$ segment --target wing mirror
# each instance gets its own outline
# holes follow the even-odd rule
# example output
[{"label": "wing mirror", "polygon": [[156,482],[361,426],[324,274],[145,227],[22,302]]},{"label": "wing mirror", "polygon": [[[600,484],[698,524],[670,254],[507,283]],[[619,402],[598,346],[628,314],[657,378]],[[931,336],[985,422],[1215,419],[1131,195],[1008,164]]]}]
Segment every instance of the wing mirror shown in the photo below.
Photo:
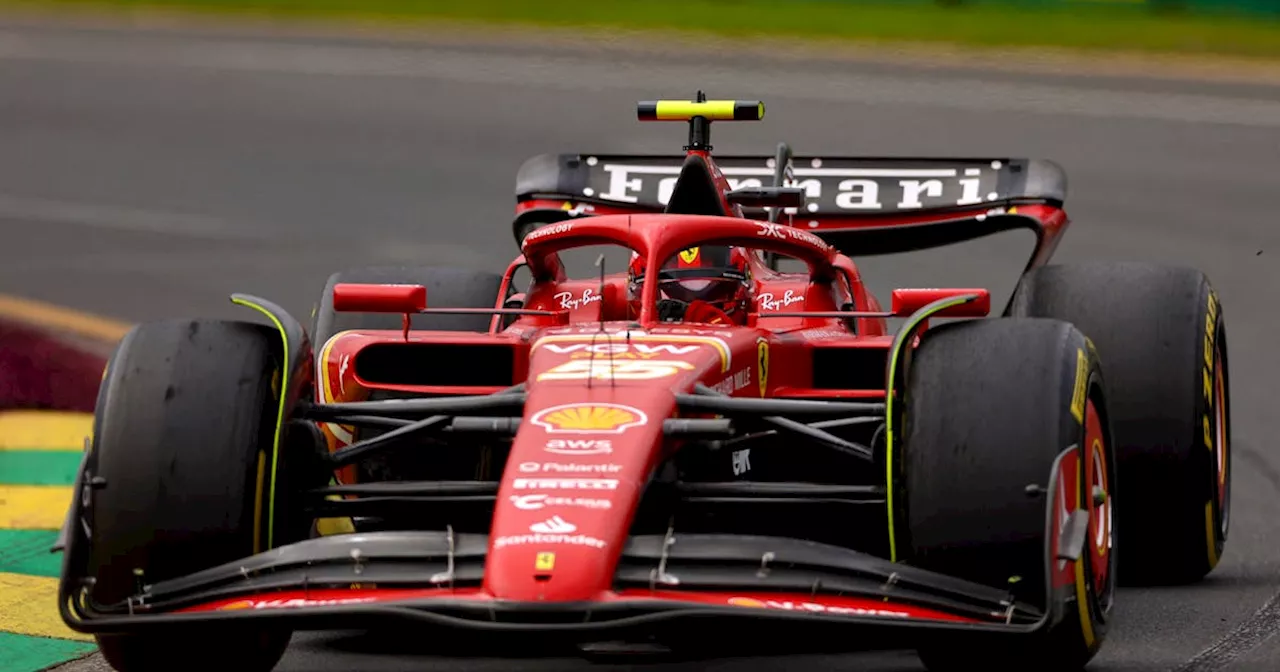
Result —
[{"label": "wing mirror", "polygon": [[426,310],[426,289],[423,285],[339,283],[333,287],[333,310],[340,312],[395,313],[417,313]]},{"label": "wing mirror", "polygon": [[967,295],[977,295],[973,300],[943,309],[931,314],[930,318],[965,317],[984,317],[989,314],[991,301],[989,291],[985,289],[931,288],[920,288],[916,289],[896,289],[892,292],[891,311],[895,317],[906,317],[937,301],[948,298],[957,298]]}]

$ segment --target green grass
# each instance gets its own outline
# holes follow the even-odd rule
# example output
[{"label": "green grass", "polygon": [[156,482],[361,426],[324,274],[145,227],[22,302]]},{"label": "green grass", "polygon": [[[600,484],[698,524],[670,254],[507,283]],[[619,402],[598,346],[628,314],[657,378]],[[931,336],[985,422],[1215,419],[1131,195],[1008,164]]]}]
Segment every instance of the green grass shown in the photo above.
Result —
[{"label": "green grass", "polygon": [[1045,0],[1020,8],[989,3],[980,6],[942,7],[927,0],[900,0],[896,2],[861,2],[849,0],[415,0],[0,0],[1,5],[59,9],[80,8],[123,10],[184,10],[222,15],[239,14],[279,18],[352,19],[364,21],[415,22],[445,21],[537,25],[560,28],[609,27],[661,31],[694,31],[733,37],[760,35],[841,40],[940,43],[976,47],[1047,46],[1086,50],[1114,50],[1280,58],[1280,13],[1252,18],[1155,13],[1138,1],[1107,7],[1083,5],[1055,9]]}]

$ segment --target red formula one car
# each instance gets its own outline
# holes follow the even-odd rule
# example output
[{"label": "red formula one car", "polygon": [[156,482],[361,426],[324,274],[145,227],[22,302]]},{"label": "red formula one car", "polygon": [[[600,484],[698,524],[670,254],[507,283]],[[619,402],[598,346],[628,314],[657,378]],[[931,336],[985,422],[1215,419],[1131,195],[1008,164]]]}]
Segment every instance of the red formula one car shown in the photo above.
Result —
[{"label": "red formula one car", "polygon": [[[274,667],[296,629],[403,628],[431,647],[470,633],[514,656],[529,639],[590,648],[611,641],[688,653],[780,641],[795,649],[916,648],[929,669],[1079,670],[1096,654],[1109,627],[1117,582],[1191,582],[1213,570],[1227,536],[1230,480],[1227,351],[1221,303],[1196,270],[1133,264],[1045,265],[1066,226],[1063,171],[1045,161],[799,158],[783,144],[775,158],[711,158],[710,122],[759,119],[759,102],[692,101],[640,103],[640,119],[689,122],[685,158],[578,155],[534,158],[518,174],[516,231],[522,253],[503,274],[440,268],[356,269],[331,276],[309,330],[268,300],[234,296],[271,323],[181,319],[143,324],[123,338],[104,375],[94,427],[60,545],[66,553],[58,604],[69,627],[96,635],[105,657],[120,672],[183,669],[263,671]],[[993,317],[986,289],[899,289],[886,308],[868,292],[851,257],[942,245],[1020,227],[1035,230],[1039,243],[1009,305]],[[562,252],[602,244],[631,252],[627,272],[568,278]],[[786,258],[805,270],[778,271]]]}]

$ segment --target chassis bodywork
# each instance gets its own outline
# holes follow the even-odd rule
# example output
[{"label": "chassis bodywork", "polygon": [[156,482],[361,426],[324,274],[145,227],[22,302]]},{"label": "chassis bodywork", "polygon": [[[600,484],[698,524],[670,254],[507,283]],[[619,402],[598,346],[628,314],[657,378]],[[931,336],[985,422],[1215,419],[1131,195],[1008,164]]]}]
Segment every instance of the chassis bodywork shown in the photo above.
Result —
[{"label": "chassis bodywork", "polygon": [[[406,313],[404,331],[356,330],[313,345],[299,321],[268,301],[238,294],[233,300],[266,316],[279,330],[284,358],[274,451],[319,427],[332,484],[306,493],[307,510],[318,519],[342,522],[339,533],[285,545],[188,576],[145,584],[124,604],[95,604],[89,597],[81,497],[74,501],[58,545],[67,553],[59,597],[63,619],[81,633],[132,633],[158,628],[265,620],[290,628],[344,628],[396,621],[436,627],[500,632],[529,631],[580,642],[677,629],[690,620],[727,619],[825,637],[834,629],[864,627],[886,646],[963,632],[1022,636],[1074,617],[1075,572],[1085,544],[1086,511],[1045,506],[1044,595],[1018,601],[1009,591],[930,572],[897,561],[894,496],[895,434],[912,347],[932,319],[987,315],[991,296],[982,289],[896,291],[888,311],[864,287],[857,268],[841,249],[870,255],[945,244],[1013,228],[1032,228],[1039,239],[1028,268],[1046,262],[1066,224],[1062,173],[1046,161],[804,160],[813,172],[793,169],[789,149],[774,160],[730,159],[722,170],[706,149],[692,146],[670,185],[632,181],[632,175],[669,175],[671,159],[543,156],[525,165],[518,179],[517,231],[532,221],[545,226],[519,235],[522,247],[492,308],[428,308],[422,287],[338,287],[334,301],[352,310]],[[599,244],[622,245],[654,262],[711,242],[748,248],[758,301],[745,326],[666,325],[655,318],[656,281],[645,281],[639,316],[625,314],[625,274],[571,280],[558,256],[564,249]],[[481,456],[469,473],[445,478],[400,473],[393,481],[361,481],[354,465],[374,455],[426,446],[452,446]],[[469,312],[493,315],[488,333],[411,330],[409,313]],[[1079,455],[1067,449],[1041,484],[1051,503],[1060,488],[1075,488]],[[528,267],[534,280],[516,308],[507,299],[518,267]],[[894,183],[898,206],[855,216],[845,204],[880,202]],[[747,177],[775,171],[782,188],[729,182],[735,170]],[[781,273],[772,261],[780,256],[802,261],[807,272]],[[76,490],[93,488],[93,476],[82,471]],[[894,334],[885,325],[891,316],[906,319]]]}]

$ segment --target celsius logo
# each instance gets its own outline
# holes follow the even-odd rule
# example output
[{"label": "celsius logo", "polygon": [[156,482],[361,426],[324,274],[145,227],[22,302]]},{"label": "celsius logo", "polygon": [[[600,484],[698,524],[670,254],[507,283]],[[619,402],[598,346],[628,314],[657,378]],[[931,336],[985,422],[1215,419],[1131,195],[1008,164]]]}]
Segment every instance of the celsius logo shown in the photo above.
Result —
[{"label": "celsius logo", "polygon": [[607,454],[612,452],[611,441],[607,439],[593,440],[566,440],[554,439],[548,441],[545,447],[547,452],[569,455]]},{"label": "celsius logo", "polygon": [[529,494],[509,497],[517,509],[526,510],[539,510],[549,506],[561,506],[585,508],[598,510],[611,508],[612,504],[610,500],[593,498],[575,497],[552,496],[544,494]]}]

